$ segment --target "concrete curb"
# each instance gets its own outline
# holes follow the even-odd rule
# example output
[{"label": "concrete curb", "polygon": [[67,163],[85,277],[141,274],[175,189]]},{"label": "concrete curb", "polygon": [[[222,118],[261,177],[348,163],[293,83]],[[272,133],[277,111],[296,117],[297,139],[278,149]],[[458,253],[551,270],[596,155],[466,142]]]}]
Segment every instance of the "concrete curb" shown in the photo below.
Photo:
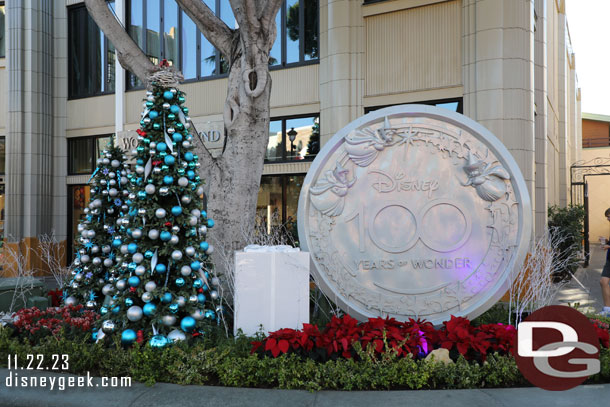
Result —
[{"label": "concrete curb", "polygon": [[[386,407],[415,405],[419,407],[464,406],[535,406],[539,407],[552,405],[563,406],[604,405],[603,400],[610,400],[610,384],[580,386],[565,392],[551,392],[535,388],[400,391],[331,391],[311,392],[296,390],[252,389],[209,386],[184,386],[162,383],[150,387],[134,382],[130,388],[104,388],[100,378],[91,378],[92,387],[67,387],[69,377],[78,380],[79,376],[38,371],[11,371],[0,368],[0,407],[81,407],[85,406],[100,407],[164,407],[217,406],[230,407],[247,406],[276,407],[280,405],[322,407],[335,407],[340,406],[361,407],[382,406]],[[17,377],[55,378],[55,388],[60,379],[66,382],[66,389],[62,390],[45,387],[7,387],[7,380],[12,372],[13,381]]]}]

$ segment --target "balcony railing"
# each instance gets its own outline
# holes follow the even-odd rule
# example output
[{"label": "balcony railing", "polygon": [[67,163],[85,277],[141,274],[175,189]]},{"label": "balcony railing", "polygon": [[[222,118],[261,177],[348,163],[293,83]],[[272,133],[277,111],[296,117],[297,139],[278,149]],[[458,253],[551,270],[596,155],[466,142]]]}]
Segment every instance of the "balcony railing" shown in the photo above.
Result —
[{"label": "balcony railing", "polygon": [[610,147],[610,137],[600,137],[598,138],[590,138],[584,139],[582,140],[583,144],[583,148],[609,147]]}]

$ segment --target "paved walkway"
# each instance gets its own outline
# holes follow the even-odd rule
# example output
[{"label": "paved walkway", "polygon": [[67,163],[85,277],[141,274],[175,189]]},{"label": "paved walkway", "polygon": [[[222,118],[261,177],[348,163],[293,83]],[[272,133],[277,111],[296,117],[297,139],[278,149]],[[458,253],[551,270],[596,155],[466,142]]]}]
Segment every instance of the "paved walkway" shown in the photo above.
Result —
[{"label": "paved walkway", "polygon": [[574,279],[563,288],[558,294],[555,299],[554,304],[563,305],[571,304],[572,306],[578,302],[579,305],[578,309],[582,312],[592,312],[596,313],[602,310],[603,303],[599,281],[605,261],[606,252],[602,250],[599,244],[591,244],[590,251],[590,262],[589,267],[585,269],[581,268],[575,274],[576,279]]},{"label": "paved walkway", "polygon": [[[356,391],[348,392],[330,391],[312,392],[291,390],[250,389],[207,386],[183,386],[171,384],[160,384],[150,387],[134,382],[130,388],[103,388],[100,379],[93,379],[91,388],[68,388],[62,390],[37,387],[33,388],[6,388],[6,381],[9,371],[0,368],[0,407],[81,407],[85,406],[100,407],[173,407],[210,406],[233,407],[243,406],[264,407],[290,406],[333,407],[415,406],[419,407],[466,406],[472,407],[487,406],[543,407],[548,406],[607,406],[610,399],[610,384],[581,386],[564,392],[551,392],[535,388],[489,389],[418,391]],[[44,376],[57,378],[62,377],[66,380],[74,375],[64,375],[45,372],[29,372],[19,371],[19,376],[36,377]]]}]

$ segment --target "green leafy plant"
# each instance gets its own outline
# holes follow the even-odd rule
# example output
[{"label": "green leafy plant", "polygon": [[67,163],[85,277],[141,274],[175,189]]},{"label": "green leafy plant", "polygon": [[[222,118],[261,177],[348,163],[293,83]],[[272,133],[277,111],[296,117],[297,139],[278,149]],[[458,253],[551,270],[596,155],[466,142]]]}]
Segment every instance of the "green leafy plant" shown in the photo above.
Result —
[{"label": "green leafy plant", "polygon": [[584,207],[580,205],[570,205],[564,208],[556,206],[552,206],[548,208],[548,224],[551,236],[562,236],[560,245],[557,249],[559,254],[560,260],[566,264],[562,269],[554,273],[552,277],[555,282],[569,281],[578,268],[578,262],[580,253],[582,249],[585,212]]}]

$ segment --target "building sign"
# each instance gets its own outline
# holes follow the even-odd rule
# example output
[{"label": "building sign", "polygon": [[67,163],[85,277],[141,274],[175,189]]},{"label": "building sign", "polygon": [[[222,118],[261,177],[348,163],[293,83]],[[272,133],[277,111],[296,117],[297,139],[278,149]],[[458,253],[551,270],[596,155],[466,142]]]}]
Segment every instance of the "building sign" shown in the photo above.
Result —
[{"label": "building sign", "polygon": [[475,317],[493,305],[508,289],[512,269],[523,264],[530,238],[532,223],[531,205],[525,183],[515,161],[498,139],[482,126],[462,115],[440,108],[418,105],[404,105],[375,111],[351,123],[336,134],[319,153],[306,176],[299,200],[298,217],[299,235],[302,247],[311,252],[315,277],[322,290],[346,312],[360,319],[387,315],[401,320],[423,317],[437,325],[452,315]]}]

